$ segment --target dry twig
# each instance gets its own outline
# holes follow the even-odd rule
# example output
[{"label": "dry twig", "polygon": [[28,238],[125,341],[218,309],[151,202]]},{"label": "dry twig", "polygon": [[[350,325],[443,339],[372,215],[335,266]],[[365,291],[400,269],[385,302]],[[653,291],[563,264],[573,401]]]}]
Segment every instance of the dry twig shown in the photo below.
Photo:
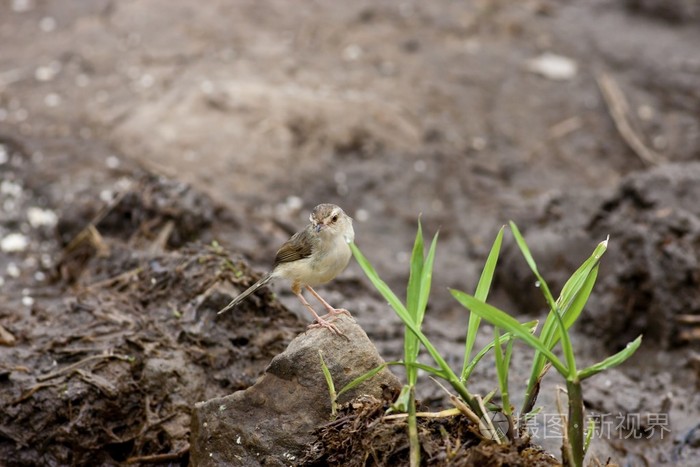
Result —
[{"label": "dry twig", "polygon": [[664,157],[644,144],[641,137],[635,132],[631,124],[629,116],[629,105],[621,89],[617,83],[609,74],[603,72],[596,75],[597,82],[612,118],[618,131],[625,142],[642,161],[650,165],[658,165],[664,162]]},{"label": "dry twig", "polygon": [[181,458],[188,453],[190,449],[189,444],[178,451],[171,453],[141,456],[131,457],[126,460],[127,464],[144,463],[159,463],[169,461],[177,460]]}]

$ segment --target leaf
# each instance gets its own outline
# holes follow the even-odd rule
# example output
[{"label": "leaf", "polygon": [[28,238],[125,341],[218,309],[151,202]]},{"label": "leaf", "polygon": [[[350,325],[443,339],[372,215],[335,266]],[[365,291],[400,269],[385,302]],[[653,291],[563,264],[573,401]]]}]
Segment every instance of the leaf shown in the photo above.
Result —
[{"label": "leaf", "polygon": [[[571,276],[565,284],[557,301],[558,311],[561,318],[555,317],[555,311],[551,310],[546,319],[539,338],[547,348],[553,349],[561,337],[561,329],[557,321],[562,319],[566,331],[572,326],[580,315],[588,300],[597,279],[600,259],[607,249],[607,239],[597,245],[594,251]],[[541,378],[546,359],[538,351],[534,357],[531,372],[526,391],[525,403],[530,400],[536,385]],[[567,353],[567,362],[571,361],[571,355]]]},{"label": "leaf", "polygon": [[329,369],[324,360],[321,349],[318,351],[320,359],[322,371],[328,387],[331,405],[331,415],[335,416],[337,409],[337,397],[333,380]]},{"label": "leaf", "polygon": [[376,271],[359,249],[354,243],[350,243],[350,247],[356,260],[375,287],[402,319],[409,317],[408,312],[401,301],[393,292],[389,287],[378,275]]},{"label": "leaf", "polygon": [[410,364],[400,361],[388,361],[374,368],[359,376],[347,384],[338,392],[337,397],[357,387],[364,382],[373,377],[388,366],[396,366],[413,367],[427,372],[443,379],[447,379],[445,373],[440,369],[416,362]]},{"label": "leaf", "polygon": [[503,405],[503,413],[509,416],[511,412],[510,407],[508,378],[510,354],[512,350],[512,338],[508,341],[506,354],[505,356],[500,341],[500,331],[498,327],[494,327],[494,350],[499,388]]},{"label": "leaf", "polygon": [[[430,293],[434,260],[437,242],[438,234],[434,236],[426,259],[423,258],[423,243],[422,228],[419,222],[411,260],[411,268],[407,293],[407,310],[417,328],[421,328]],[[420,347],[417,337],[407,328],[405,332],[404,343],[404,361],[409,362],[416,362]],[[417,380],[417,374],[413,368],[407,366],[407,377],[409,384],[414,385]]]},{"label": "leaf", "polygon": [[[474,296],[484,302],[486,301],[490,288],[500,252],[504,230],[505,227],[501,227],[492,246],[481,274]],[[477,314],[470,313],[467,331],[461,380],[466,381],[471,373],[476,363],[474,360],[470,360],[471,355],[478,331],[481,319]]]},{"label": "leaf", "polygon": [[387,367],[388,363],[384,363],[370,370],[365,373],[354,379],[343,387],[337,394],[336,398],[339,397],[346,392],[351,390],[355,388],[367,380],[371,378]]},{"label": "leaf", "polygon": [[562,362],[534,336],[530,333],[528,328],[520,324],[517,320],[506,313],[467,294],[457,290],[451,289],[452,295],[464,306],[488,321],[495,326],[505,329],[528,344],[535,349],[543,353],[552,363],[555,368],[563,375],[567,375],[568,371]]},{"label": "leaf", "polygon": [[[420,303],[421,285],[424,260],[424,254],[422,228],[420,220],[419,220],[410,263],[410,272],[406,295],[406,308],[409,316],[415,325],[420,328],[422,324],[422,315],[420,311]],[[412,362],[416,360],[418,355],[420,346],[417,336],[406,327],[404,337],[404,360],[408,362]],[[407,367],[406,372],[409,385],[414,385],[417,380],[417,374],[415,368]],[[408,392],[405,396],[406,401],[408,401]]]},{"label": "leaf", "polygon": [[582,380],[586,379],[596,374],[618,365],[622,363],[634,354],[641,344],[642,336],[640,335],[633,341],[627,344],[627,346],[622,350],[598,363],[581,370],[578,373],[578,378]]},{"label": "leaf", "polygon": [[[466,368],[466,370],[463,374],[462,381],[466,381],[469,377],[478,363],[486,354],[490,350],[494,347],[496,341],[492,340],[492,341],[482,348],[469,363]],[[531,334],[535,331],[538,323],[537,319],[529,322],[521,324],[529,329]],[[500,342],[502,343],[514,336],[509,332],[508,332],[500,336]]]},{"label": "leaf", "polygon": [[517,244],[527,263],[535,275],[538,281],[539,287],[545,298],[551,310],[556,308],[555,302],[548,286],[539,272],[533,257],[522,235],[514,222],[510,221],[509,224]]},{"label": "leaf", "polygon": [[436,251],[436,247],[438,238],[438,233],[436,233],[432,240],[425,263],[422,270],[421,275],[418,310],[419,325],[422,323],[424,315],[427,305],[431,289],[432,281],[432,276]]},{"label": "leaf", "polygon": [[421,223],[419,219],[417,231],[413,247],[410,264],[410,274],[407,288],[406,305],[409,315],[415,319],[418,315],[418,305],[420,301],[420,285],[422,278],[422,273],[424,262],[424,247]]},{"label": "leaf", "polygon": [[350,247],[358,263],[370,280],[380,292],[389,302],[392,307],[402,321],[417,337],[444,373],[444,377],[476,414],[482,416],[483,414],[477,400],[460,381],[456,374],[455,374],[436,348],[422,332],[419,327],[414,324],[406,308],[391,290],[386,283],[381,280],[374,269],[355,244],[353,242]]}]

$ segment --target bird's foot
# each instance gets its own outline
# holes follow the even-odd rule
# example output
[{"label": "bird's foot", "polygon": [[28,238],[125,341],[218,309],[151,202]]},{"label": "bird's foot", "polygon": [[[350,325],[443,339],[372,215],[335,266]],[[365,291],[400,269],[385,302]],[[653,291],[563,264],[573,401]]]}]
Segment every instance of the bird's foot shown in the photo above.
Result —
[{"label": "bird's foot", "polygon": [[318,317],[314,323],[308,325],[308,329],[322,328],[326,328],[337,335],[345,337],[345,334],[341,331],[339,329],[336,325],[322,317]]},{"label": "bird's foot", "polygon": [[328,308],[328,313],[322,316],[321,318],[331,320],[335,320],[338,316],[343,315],[347,316],[353,320],[353,322],[355,321],[350,312],[346,309],[338,309],[334,308],[330,307],[332,308]]}]

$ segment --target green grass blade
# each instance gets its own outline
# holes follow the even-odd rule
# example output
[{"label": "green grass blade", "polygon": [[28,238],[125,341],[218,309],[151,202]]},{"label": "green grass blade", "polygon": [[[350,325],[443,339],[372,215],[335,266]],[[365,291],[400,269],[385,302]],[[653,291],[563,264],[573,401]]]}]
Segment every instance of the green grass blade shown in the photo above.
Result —
[{"label": "green grass blade", "polygon": [[[417,296],[415,304],[407,303],[409,313],[412,307],[415,313],[414,317],[416,326],[420,329],[423,323],[423,319],[430,295],[430,289],[433,277],[433,265],[435,261],[435,251],[437,247],[437,242],[438,236],[436,233],[431,244],[425,261],[420,264],[421,270],[417,271],[420,275],[420,280],[418,284],[411,284],[417,288],[417,293],[411,291],[410,296],[415,297]],[[418,357],[419,344],[416,336],[406,329],[405,343],[410,343],[410,347],[406,347],[405,358],[404,360],[408,363],[415,362]],[[417,380],[417,375],[411,367],[406,367],[409,376],[408,383],[414,386]],[[420,255],[423,256],[422,237],[421,242]],[[413,270],[410,274],[413,275]]]},{"label": "green grass blade", "polygon": [[[410,263],[410,272],[406,295],[406,308],[415,325],[420,328],[422,324],[422,317],[420,311],[420,304],[421,284],[423,272],[424,260],[424,246],[421,222],[419,220]],[[417,337],[406,328],[404,338],[404,361],[408,362],[412,362],[416,360],[419,352],[420,345]],[[417,377],[416,369],[412,367],[407,367],[406,372],[409,385],[416,385]]]},{"label": "green grass blade", "polygon": [[550,309],[556,309],[556,305],[552,295],[548,286],[539,272],[533,257],[522,235],[514,222],[510,221],[510,226],[516,242],[528,265],[535,275],[537,279],[539,287],[545,298]]},{"label": "green grass blade", "polygon": [[555,309],[553,314],[555,315],[556,322],[559,328],[563,354],[567,363],[568,373],[566,376],[567,380],[572,380],[576,378],[577,371],[576,366],[575,357],[569,334],[564,324],[564,322],[557,308]]},{"label": "green grass blade", "polygon": [[374,368],[359,376],[347,384],[337,393],[337,397],[339,397],[343,394],[357,387],[364,382],[370,379],[380,372],[388,366],[401,366],[408,367],[410,366],[422,370],[439,378],[448,379],[444,371],[438,368],[427,365],[417,362],[415,362],[408,364],[402,361],[388,361]]},{"label": "green grass blade", "polygon": [[[576,321],[580,315],[588,300],[597,280],[599,269],[599,265],[596,264],[593,268],[582,272],[582,283],[576,289],[572,289],[567,296],[561,295],[566,298],[562,300],[563,304],[560,308],[562,318],[567,329],[569,329]],[[551,342],[555,343],[558,338],[555,333]]]},{"label": "green grass blade", "polygon": [[609,357],[598,363],[579,371],[578,376],[580,380],[583,380],[608,369],[616,366],[622,363],[630,357],[638,349],[641,344],[642,336],[640,335],[633,341],[627,344],[625,348],[619,352]]},{"label": "green grass blade", "polygon": [[584,443],[584,455],[588,450],[591,442],[594,434],[595,434],[596,425],[595,420],[594,418],[590,418],[589,420]]},{"label": "green grass blade", "polygon": [[[488,296],[494,273],[499,256],[504,231],[504,227],[501,227],[493,244],[488,256],[475,291],[475,297],[485,302]],[[477,314],[470,313],[465,346],[463,365],[461,375],[461,381],[466,382],[477,362],[471,361],[471,355],[478,331],[481,319]]]},{"label": "green grass blade", "polygon": [[[468,380],[471,374],[476,366],[479,362],[495,345],[495,341],[492,341],[481,349],[469,363],[463,373],[463,377],[462,381]],[[539,321],[536,320],[521,324],[526,327],[533,333],[536,329],[538,322]],[[512,337],[512,334],[508,332],[500,336],[500,342],[501,344]]]},{"label": "green grass blade", "polygon": [[513,350],[514,340],[511,336],[507,342],[505,355],[504,358],[504,366],[506,370],[505,377],[505,389],[501,389],[502,393],[502,397],[503,407],[504,413],[508,416],[512,415],[512,408],[510,404],[509,384],[508,379],[509,372],[511,359]]},{"label": "green grass blade", "polygon": [[389,287],[379,276],[376,271],[359,249],[353,242],[350,246],[354,256],[358,263],[365,273],[365,274],[375,287],[402,319],[406,325],[406,320],[410,319],[407,309],[398,297],[393,292]]},{"label": "green grass blade", "polygon": [[357,387],[361,384],[374,376],[380,372],[387,367],[388,363],[384,363],[370,370],[356,378],[347,384],[337,393],[337,397],[339,397],[346,392],[351,390]]},{"label": "green grass blade", "polygon": [[567,310],[573,308],[573,302],[579,294],[579,292],[584,286],[592,270],[596,269],[599,264],[603,254],[607,251],[608,239],[604,241],[599,243],[590,257],[577,269],[564,286],[557,301],[557,303],[562,310]]},{"label": "green grass blade", "polygon": [[[463,381],[467,381],[471,375],[474,369],[479,362],[495,345],[495,341],[492,341],[481,349],[468,364],[463,370],[461,380]],[[500,343],[505,342],[510,333],[500,336]]]},{"label": "green grass blade", "polygon": [[318,353],[319,353],[322,371],[328,387],[331,404],[331,415],[335,416],[337,412],[337,399],[338,395],[336,393],[333,379],[329,369],[324,360],[321,350],[319,349]]},{"label": "green grass blade", "polygon": [[[607,239],[598,245],[591,256],[587,259],[583,263],[569,279],[564,286],[557,302],[564,327],[568,330],[579,317],[589,298],[598,276],[600,259],[607,249]],[[561,337],[561,332],[556,332],[559,327],[557,323],[558,319],[550,309],[540,334],[540,339],[547,348],[553,349]],[[526,391],[525,404],[529,400],[529,396],[538,384],[542,377],[542,372],[547,360],[537,351],[533,360],[531,372]]]},{"label": "green grass blade", "polygon": [[511,415],[509,398],[508,381],[508,359],[504,354],[500,340],[501,335],[498,327],[494,327],[494,352],[496,363],[497,375],[503,408],[504,415]]},{"label": "green grass blade", "polygon": [[394,366],[398,365],[406,367],[413,367],[424,371],[440,378],[447,379],[445,373],[442,369],[434,367],[417,362],[408,363],[400,361],[396,362],[388,362],[387,365]]},{"label": "green grass blade", "polygon": [[406,297],[406,305],[410,316],[414,317],[418,317],[418,306],[420,299],[420,285],[422,278],[422,274],[424,262],[424,244],[421,223],[419,219],[417,231],[413,247],[410,264],[410,272]]},{"label": "green grass blade", "polygon": [[[597,279],[600,259],[606,250],[608,239],[598,245],[591,256],[576,270],[565,284],[557,301],[558,307],[566,328],[569,329],[578,318],[588,300]],[[550,314],[544,324],[541,336],[544,343],[551,348],[555,345],[559,338],[558,333],[553,332],[555,327],[554,316]]]},{"label": "green grass blade", "polygon": [[438,237],[438,233],[436,233],[433,238],[421,274],[418,309],[418,323],[421,324],[424,316],[430,294],[432,282],[432,277]]},{"label": "green grass blade", "polygon": [[529,329],[518,322],[517,320],[506,313],[467,294],[457,290],[451,289],[451,293],[461,304],[492,324],[508,331],[528,344],[528,345],[544,354],[551,362],[554,367],[564,376],[568,375],[568,370],[558,357],[547,348],[535,337],[530,333]]},{"label": "green grass blade", "polygon": [[476,399],[459,380],[459,379],[432,343],[413,322],[405,307],[384,281],[381,280],[375,270],[364,256],[358,247],[353,242],[350,246],[354,256],[369,279],[386,299],[406,326],[415,334],[431,356],[445,374],[445,378],[475,413],[479,416],[484,416]]}]

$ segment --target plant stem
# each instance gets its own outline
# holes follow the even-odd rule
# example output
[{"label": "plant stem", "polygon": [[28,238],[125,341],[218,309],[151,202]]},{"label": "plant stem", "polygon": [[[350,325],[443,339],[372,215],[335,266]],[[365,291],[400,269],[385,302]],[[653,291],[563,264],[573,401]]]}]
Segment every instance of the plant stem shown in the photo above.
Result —
[{"label": "plant stem", "polygon": [[408,412],[408,428],[410,451],[410,467],[419,467],[421,462],[421,447],[417,429],[417,423],[415,401],[415,387],[411,385]]},{"label": "plant stem", "polygon": [[568,465],[575,467],[582,467],[584,458],[584,434],[585,430],[584,421],[584,407],[583,403],[581,382],[577,377],[572,380],[567,380],[568,406],[569,406],[568,417],[568,427],[567,429],[569,442],[568,447],[565,451],[568,458]]}]

